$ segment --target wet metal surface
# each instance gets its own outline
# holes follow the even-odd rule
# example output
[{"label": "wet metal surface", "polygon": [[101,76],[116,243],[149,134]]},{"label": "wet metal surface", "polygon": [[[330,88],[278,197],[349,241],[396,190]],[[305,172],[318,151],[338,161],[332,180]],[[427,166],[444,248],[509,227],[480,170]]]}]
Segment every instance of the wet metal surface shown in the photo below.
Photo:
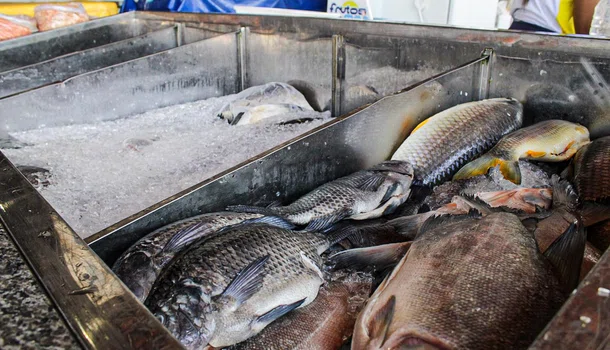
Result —
[{"label": "wet metal surface", "polygon": [[0,43],[0,72],[6,71],[33,64],[73,52],[79,51],[138,36],[160,28],[163,24],[156,22],[134,20],[131,15],[123,16],[109,17],[47,32],[36,33],[16,40],[11,40]]},{"label": "wet metal surface", "polygon": [[591,350],[606,349],[610,348],[610,250],[607,250],[598,263],[581,283],[575,292],[530,348],[534,350],[545,350],[568,349]]},{"label": "wet metal surface", "polygon": [[4,156],[0,153],[0,191],[3,195],[0,204],[0,218],[36,275],[40,279],[52,301],[57,305],[70,328],[74,331],[82,345],[87,348],[114,349],[128,348],[139,349],[164,348],[180,348],[180,345],[169,333],[125,287],[103,262],[91,252],[85,242],[72,230]]},{"label": "wet metal surface", "polygon": [[177,46],[176,37],[176,27],[172,27],[135,37],[82,51],[72,53],[32,65],[0,73],[0,98],[49,84],[62,81],[68,78],[91,71],[172,48]]}]

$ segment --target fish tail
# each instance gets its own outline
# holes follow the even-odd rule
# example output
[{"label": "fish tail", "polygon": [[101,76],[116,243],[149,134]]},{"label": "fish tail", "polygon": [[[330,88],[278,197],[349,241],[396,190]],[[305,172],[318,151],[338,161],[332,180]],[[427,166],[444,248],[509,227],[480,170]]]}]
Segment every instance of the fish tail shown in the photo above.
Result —
[{"label": "fish tail", "polygon": [[370,247],[352,249],[338,252],[329,257],[329,258],[335,269],[339,269],[346,268],[358,270],[363,270],[382,271],[387,268],[396,265],[405,254],[412,242],[402,242],[400,243],[394,243]]},{"label": "fish tail", "polygon": [[360,228],[352,226],[346,226],[330,232],[326,234],[326,239],[330,246],[331,246],[353,235],[356,235],[360,233]]},{"label": "fish tail", "polygon": [[416,214],[408,216],[400,217],[389,221],[387,224],[390,225],[394,228],[396,233],[401,235],[405,237],[405,239],[413,240],[421,227],[430,217],[435,215],[437,213],[434,211],[424,213]]},{"label": "fish tail", "polygon": [[567,180],[561,179],[558,175],[553,175],[551,179],[551,184],[553,189],[552,198],[552,204],[553,208],[563,207],[568,209],[574,211],[578,205],[578,196],[575,191],[571,184]]},{"label": "fish tail", "polygon": [[578,285],[579,276],[587,239],[584,226],[580,220],[576,219],[565,231],[564,233],[553,242],[543,254],[551,263],[554,266],[560,282],[565,290],[566,294],[572,292]]},{"label": "fish tail", "polygon": [[502,159],[488,153],[473,161],[472,161],[464,166],[454,175],[453,180],[467,179],[473,177],[486,174],[492,168],[498,165],[500,166],[500,170],[504,178],[516,184],[521,184],[521,175],[518,163],[518,161],[511,161]]}]

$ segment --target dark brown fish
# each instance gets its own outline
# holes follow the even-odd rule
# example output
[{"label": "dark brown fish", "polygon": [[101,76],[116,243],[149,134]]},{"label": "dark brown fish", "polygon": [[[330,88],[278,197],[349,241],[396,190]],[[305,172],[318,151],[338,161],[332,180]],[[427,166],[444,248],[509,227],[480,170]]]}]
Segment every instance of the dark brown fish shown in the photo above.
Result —
[{"label": "dark brown fish", "polygon": [[351,349],[396,349],[414,347],[430,349],[524,349],[531,343],[565,300],[568,294],[563,283],[568,276],[578,275],[585,242],[584,230],[574,225],[542,255],[538,250],[534,237],[522,224],[518,217],[509,213],[493,213],[482,218],[467,216],[450,216],[434,219],[425,225],[407,253],[370,299],[357,321]]},{"label": "dark brown fish", "polygon": [[573,181],[576,189],[582,201],[606,202],[610,202],[610,136],[606,136],[598,139],[580,149],[574,158],[573,165]]},{"label": "dark brown fish", "polygon": [[273,323],[256,336],[229,348],[231,350],[247,349],[252,350],[326,350],[339,349],[346,339],[351,336],[356,318],[371,293],[373,280],[370,275],[361,273],[344,274],[342,277],[333,276],[334,280],[322,287],[317,297],[310,305],[296,310]]}]

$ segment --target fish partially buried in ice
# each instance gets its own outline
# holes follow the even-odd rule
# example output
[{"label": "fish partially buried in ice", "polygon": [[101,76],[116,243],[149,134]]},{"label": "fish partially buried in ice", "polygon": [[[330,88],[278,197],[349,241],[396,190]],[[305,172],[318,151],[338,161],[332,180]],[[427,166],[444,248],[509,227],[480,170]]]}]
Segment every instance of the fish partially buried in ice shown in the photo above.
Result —
[{"label": "fish partially buried in ice", "polygon": [[581,125],[561,120],[547,120],[516,131],[504,137],[488,152],[479,158],[467,164],[454,175],[453,180],[464,179],[487,173],[489,169],[499,165],[500,171],[506,179],[516,184],[521,184],[521,175],[518,160],[524,159],[553,162],[558,162],[570,159],[580,148],[590,142],[588,129]]},{"label": "fish partially buried in ice", "polygon": [[225,118],[232,125],[245,125],[263,123],[261,122],[276,124],[292,124],[328,118],[331,114],[328,112],[316,112],[296,105],[284,104],[264,104],[247,108],[230,118]]},{"label": "fish partially buried in ice", "polygon": [[195,242],[201,239],[220,232],[235,225],[256,222],[263,222],[291,229],[291,224],[277,217],[267,217],[257,214],[225,212],[218,212],[199,215],[172,223],[156,230],[139,240],[120,256],[113,266],[113,270],[116,274],[138,299],[143,302],[147,297],[155,281],[162,271],[176,255]]},{"label": "fish partially buried in ice", "polygon": [[235,96],[236,99],[222,107],[218,113],[219,117],[226,120],[232,125],[254,123],[258,122],[264,119],[286,113],[308,111],[314,112],[313,108],[309,105],[303,94],[289,84],[278,82],[273,82],[264,85],[251,87],[242,91]]},{"label": "fish partially buried in ice", "polygon": [[509,213],[493,213],[480,219],[471,214],[460,217],[442,217],[429,221],[390,275],[374,293],[357,321],[351,349],[395,349],[409,346],[430,349],[520,349],[528,346],[562,304],[572,286],[563,285],[563,280],[579,273],[585,240],[584,231],[571,226],[558,241],[551,246],[544,255],[540,254],[533,236],[521,223],[517,216]]},{"label": "fish partially buried in ice", "polygon": [[[356,317],[364,305],[370,294],[373,282],[372,276],[364,273],[352,273],[338,272],[333,274],[332,280],[322,287],[317,297],[312,303],[289,314],[265,328],[260,334],[243,342],[229,348],[228,350],[334,350],[339,349],[346,339],[351,337]],[[346,276],[336,277],[339,273]]]},{"label": "fish partially buried in ice", "polygon": [[400,161],[385,161],[366,170],[360,171],[325,184],[310,192],[289,205],[267,208],[239,205],[227,207],[229,211],[248,212],[279,216],[296,225],[307,225],[306,230],[321,230],[345,218],[360,220],[375,218],[390,213],[408,198],[413,177],[413,170],[410,164]]},{"label": "fish partially buried in ice", "polygon": [[401,160],[406,161],[413,165],[414,169],[416,184],[435,185],[447,179],[452,175],[464,164],[490,149],[501,137],[519,128],[522,123],[522,105],[516,99],[497,98],[461,104],[443,111],[425,120],[417,126],[392,156],[392,160]]},{"label": "fish partially buried in ice", "polygon": [[298,307],[307,305],[315,299],[323,282],[322,263],[320,255],[334,243],[346,237],[343,231],[324,236],[318,233],[293,231],[263,224],[248,224],[232,228],[201,243],[173,261],[156,283],[146,303],[151,311],[183,345],[190,349],[200,349],[204,346],[223,347],[241,342],[257,334],[273,321]]}]

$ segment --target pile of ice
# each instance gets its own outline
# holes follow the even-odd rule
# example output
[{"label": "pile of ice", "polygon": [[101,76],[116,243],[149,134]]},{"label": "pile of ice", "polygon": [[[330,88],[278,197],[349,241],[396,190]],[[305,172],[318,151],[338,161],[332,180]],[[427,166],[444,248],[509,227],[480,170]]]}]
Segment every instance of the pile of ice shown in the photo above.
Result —
[{"label": "pile of ice", "polygon": [[[315,119],[304,123],[279,125],[270,123],[232,126],[217,116],[218,110],[236,98],[232,95],[162,108],[124,119],[87,124],[56,127],[14,133],[10,135],[27,144],[24,148],[2,150],[14,164],[41,167],[50,170],[49,186],[39,186],[40,192],[81,237],[86,237],[153,204],[299,135],[327,121],[329,112],[302,111],[297,113],[300,120]],[[272,120],[285,119],[276,115]]]}]

